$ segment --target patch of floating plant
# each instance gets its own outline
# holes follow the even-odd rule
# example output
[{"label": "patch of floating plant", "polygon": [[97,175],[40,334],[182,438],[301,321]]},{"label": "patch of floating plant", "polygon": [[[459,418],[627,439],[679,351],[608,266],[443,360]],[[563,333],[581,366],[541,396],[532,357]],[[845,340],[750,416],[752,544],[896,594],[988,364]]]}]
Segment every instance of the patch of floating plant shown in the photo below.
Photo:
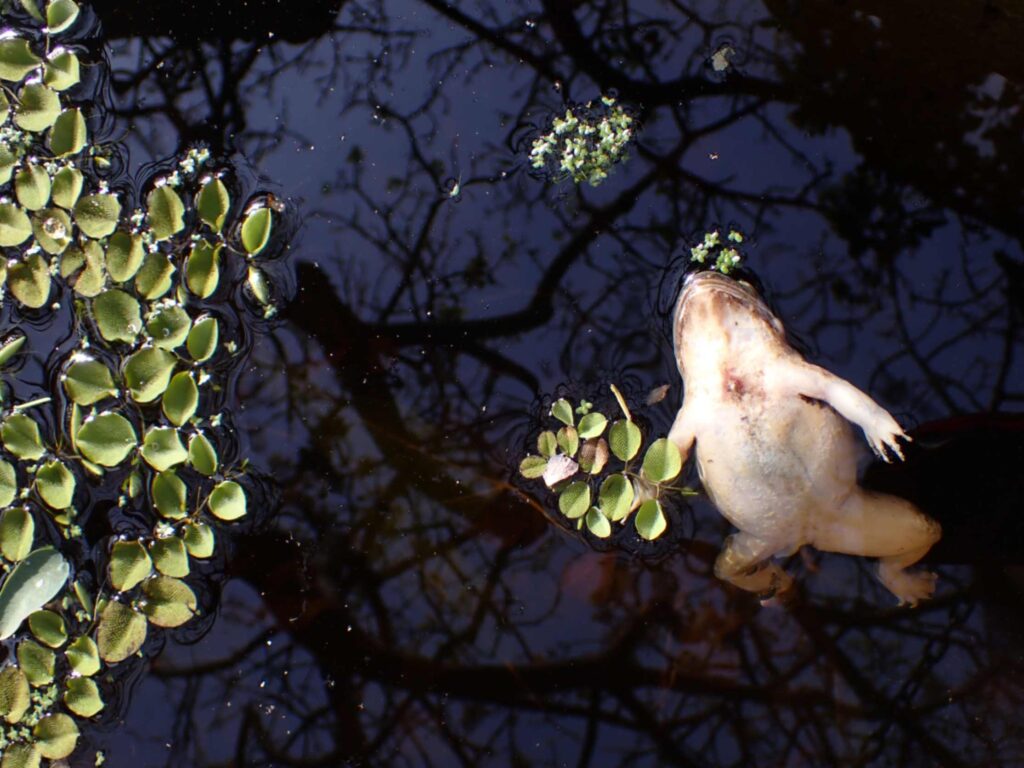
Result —
[{"label": "patch of floating plant", "polygon": [[678,447],[666,438],[655,439],[646,445],[642,430],[636,423],[620,391],[612,384],[611,389],[621,412],[617,417],[596,411],[592,403],[582,399],[575,408],[569,400],[561,397],[551,405],[549,416],[559,427],[543,430],[537,437],[537,452],[522,459],[518,470],[525,479],[541,481],[556,496],[558,511],[579,530],[586,528],[592,535],[603,539],[611,536],[615,525],[623,526],[631,520],[638,535],[648,541],[659,538],[667,529],[668,523],[662,501],[667,494],[694,495],[693,489],[676,484],[684,464]]},{"label": "patch of floating plant", "polygon": [[704,234],[702,241],[690,248],[690,258],[692,262],[703,265],[727,275],[737,268],[742,260],[742,255],[739,249],[740,245],[744,243],[745,239],[742,233],[735,229],[730,229],[724,239],[717,229]]},{"label": "patch of floating plant", "polygon": [[[68,757],[78,745],[81,726],[107,709],[104,672],[143,653],[151,633],[187,624],[202,611],[194,586],[194,567],[215,554],[219,529],[247,516],[253,479],[244,463],[223,464],[218,446],[225,432],[213,393],[227,382],[237,347],[223,340],[222,311],[268,317],[275,311],[273,290],[260,262],[273,251],[276,207],[268,194],[243,201],[233,198],[230,169],[216,170],[206,150],[193,148],[144,188],[138,207],[128,193],[108,186],[80,104],[70,104],[65,93],[80,82],[83,64],[74,45],[60,45],[60,36],[76,24],[81,8],[71,0],[2,2],[6,21],[24,21],[22,34],[10,29],[0,36],[0,289],[13,306],[11,328],[0,329],[0,371],[13,368],[33,347],[32,332],[14,331],[20,317],[72,307],[80,343],[58,363],[60,393],[23,402],[0,401],[0,637],[12,650],[0,667],[0,768],[19,768]],[[70,553],[96,549],[82,531],[96,493],[111,488],[119,491],[118,507],[138,523],[132,532],[108,538],[102,563],[83,563]]]}]

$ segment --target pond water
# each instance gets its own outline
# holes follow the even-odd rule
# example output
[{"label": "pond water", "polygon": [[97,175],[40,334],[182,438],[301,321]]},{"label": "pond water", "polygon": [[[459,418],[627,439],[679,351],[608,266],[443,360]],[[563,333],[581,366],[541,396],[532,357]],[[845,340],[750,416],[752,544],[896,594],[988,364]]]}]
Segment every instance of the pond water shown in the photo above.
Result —
[{"label": "pond water", "polygon": [[[96,0],[93,43],[105,136],[123,148],[127,174],[141,190],[170,158],[200,144],[231,170],[234,197],[259,196],[280,211],[279,257],[266,267],[280,308],[269,320],[240,310],[232,325],[246,362],[225,370],[231,456],[252,461],[254,521],[222,534],[226,553],[197,589],[217,615],[175,632],[117,681],[107,710],[84,733],[71,765],[92,765],[98,749],[109,766],[538,766],[1017,765],[1024,761],[1024,522],[1024,185],[1024,20],[1006,3],[949,2],[941,13],[914,3],[699,2],[358,0],[138,3]],[[555,396],[609,403],[608,382],[620,384],[645,427],[664,435],[683,396],[668,327],[683,261],[706,231],[744,231],[744,257],[791,335],[810,358],[867,391],[916,437],[904,466],[867,466],[868,484],[906,495],[943,523],[945,535],[925,561],[940,576],[934,600],[899,608],[864,559],[806,552],[785,561],[801,586],[793,604],[774,609],[714,578],[712,564],[730,527],[701,496],[673,506],[666,539],[648,544],[627,530],[605,542],[562,524],[551,495],[516,472]],[[611,95],[630,107],[639,127],[628,154],[596,188],[531,172],[529,146],[569,106]],[[668,384],[665,400],[645,406],[647,391]],[[26,331],[59,346],[51,326]]]}]

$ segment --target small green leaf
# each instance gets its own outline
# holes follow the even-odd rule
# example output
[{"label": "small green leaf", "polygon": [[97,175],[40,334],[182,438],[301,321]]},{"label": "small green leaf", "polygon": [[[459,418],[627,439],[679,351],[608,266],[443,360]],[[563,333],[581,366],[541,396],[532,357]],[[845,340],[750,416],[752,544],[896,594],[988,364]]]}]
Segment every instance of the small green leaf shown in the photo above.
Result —
[{"label": "small green leaf", "polygon": [[190,356],[197,362],[205,362],[213,356],[217,349],[219,338],[219,331],[218,322],[215,317],[207,315],[202,317],[195,322],[192,329],[189,333],[186,344]]},{"label": "small green leaf", "polygon": [[174,305],[164,307],[151,315],[147,322],[147,331],[151,337],[155,346],[167,350],[172,350],[185,342],[191,327],[191,320],[188,314],[182,307]]},{"label": "small green leaf", "polygon": [[14,38],[0,41],[0,79],[15,82],[19,82],[31,71],[42,63],[41,59],[33,53],[27,40],[20,38]]},{"label": "small green leaf", "polygon": [[50,208],[39,211],[32,218],[32,230],[41,248],[47,253],[56,255],[64,252],[72,240],[72,227],[71,220],[66,212],[58,208]]},{"label": "small green leaf", "polygon": [[246,514],[246,496],[242,487],[236,482],[228,480],[218,483],[211,492],[208,502],[210,510],[214,516],[223,521],[232,521],[240,518]]},{"label": "small green leaf", "polygon": [[659,537],[666,530],[667,524],[660,502],[656,499],[649,499],[640,505],[635,518],[636,529],[641,537],[647,540],[653,540]]},{"label": "small green leaf", "polygon": [[148,577],[152,571],[152,562],[149,554],[144,546],[138,541],[116,541],[112,547],[108,569],[111,584],[117,591],[122,592],[132,589]]},{"label": "small green leaf", "polygon": [[541,456],[529,455],[521,461],[519,469],[521,475],[528,479],[534,479],[542,477],[546,468],[548,463],[548,459]]},{"label": "small green leaf", "polygon": [[96,641],[101,659],[110,664],[119,663],[137,652],[145,642],[147,630],[147,621],[145,616],[114,600],[109,600],[101,611],[96,636]]},{"label": "small green leaf", "polygon": [[89,636],[81,636],[72,641],[65,651],[70,667],[79,675],[86,677],[94,675],[99,671],[101,666],[99,652],[95,642]]},{"label": "small green leaf", "polygon": [[270,301],[270,289],[264,272],[255,266],[249,266],[247,274],[247,282],[254,297],[261,305],[268,305]]},{"label": "small green leaf", "polygon": [[215,246],[204,240],[200,240],[193,247],[187,260],[185,269],[187,285],[190,291],[201,299],[205,299],[214,293],[218,286],[220,276],[219,269],[221,244]]},{"label": "small green leaf", "polygon": [[94,603],[85,585],[81,579],[78,579],[73,582],[72,587],[75,594],[76,598],[83,609],[90,619],[94,616]]},{"label": "small green leaf", "polygon": [[115,385],[110,370],[101,362],[78,352],[74,357],[63,378],[63,383],[69,397],[76,403],[82,406],[91,405],[107,397],[117,396],[118,390]]},{"label": "small green leaf", "polygon": [[77,432],[76,443],[83,456],[90,461],[101,466],[112,467],[124,460],[137,444],[137,436],[130,422],[123,416],[114,412],[106,412],[89,418]]},{"label": "small green leaf", "polygon": [[147,600],[143,608],[151,623],[157,626],[169,628],[180,626],[192,618],[197,613],[197,601],[194,593],[186,584],[178,579],[165,576],[159,576],[149,580],[142,586]]},{"label": "small green leaf", "polygon": [[34,519],[28,510],[19,508],[5,510],[0,518],[0,551],[7,560],[17,562],[25,559],[31,551],[34,538]]},{"label": "small green leaf", "polygon": [[61,461],[55,460],[43,465],[36,474],[35,487],[40,496],[47,505],[53,509],[62,510],[70,506],[72,502],[76,485],[75,477]]},{"label": "small green leaf", "polygon": [[680,452],[677,446],[666,438],[660,438],[651,445],[645,455],[642,467],[642,472],[644,477],[654,483],[661,483],[668,482],[678,476],[682,468],[682,460]]},{"label": "small green leaf", "polygon": [[141,455],[148,464],[158,472],[162,472],[187,460],[188,454],[180,439],[178,430],[172,427],[152,427],[146,432],[141,451]]},{"label": "small green leaf", "polygon": [[172,187],[164,185],[153,189],[147,197],[147,212],[149,224],[154,237],[158,241],[166,239],[181,231],[184,226],[184,206],[181,199]]},{"label": "small green leaf", "polygon": [[131,343],[135,340],[142,326],[141,313],[138,301],[127,292],[117,289],[106,290],[92,301],[93,318],[101,335],[106,341]]},{"label": "small green leaf", "polygon": [[[2,124],[6,121],[10,111],[10,104],[9,100],[4,92],[0,89],[0,124]],[[0,161],[0,165],[5,164],[9,151],[5,144],[3,147],[5,156]],[[0,183],[6,183],[6,178]]]},{"label": "small green leaf", "polygon": [[55,91],[62,91],[74,86],[80,81],[80,62],[75,54],[65,49],[59,49],[50,55],[45,65],[43,82]]},{"label": "small green leaf", "polygon": [[23,640],[17,646],[16,655],[18,663],[32,687],[40,687],[48,685],[53,681],[55,669],[55,654],[50,650],[31,640]]},{"label": "small green leaf", "polygon": [[573,482],[564,489],[559,496],[559,509],[568,519],[575,519],[583,517],[591,506],[591,492],[588,484],[584,482]]},{"label": "small green leaf", "polygon": [[197,196],[196,203],[200,218],[216,233],[220,233],[230,206],[230,199],[227,188],[220,179],[214,178],[205,184]]},{"label": "small green leaf", "polygon": [[168,292],[172,286],[175,267],[165,254],[160,252],[150,252],[145,255],[141,267],[135,277],[135,288],[144,299],[151,300],[158,299]]},{"label": "small green leaf", "polygon": [[11,247],[19,245],[32,235],[32,223],[26,214],[16,205],[9,203],[1,203],[0,208],[0,247]]},{"label": "small green leaf", "polygon": [[201,474],[209,477],[216,473],[218,465],[218,457],[213,445],[203,433],[197,432],[190,438],[188,447],[189,457],[189,464]]},{"label": "small green leaf", "polygon": [[8,417],[0,428],[0,436],[6,449],[20,459],[33,461],[42,457],[45,452],[38,424],[30,417],[23,413],[14,413]]},{"label": "small green leaf", "polygon": [[79,14],[79,8],[73,0],[50,0],[46,9],[47,30],[49,34],[57,34],[66,30],[73,25]]},{"label": "small green leaf", "polygon": [[23,167],[15,176],[15,191],[18,202],[25,209],[34,211],[45,207],[50,198],[51,188],[50,178],[45,169],[37,165],[30,164]]},{"label": "small green leaf", "polygon": [[155,474],[151,486],[151,491],[154,505],[163,517],[170,519],[182,519],[186,514],[187,487],[185,483],[171,470]]},{"label": "small green leaf", "polygon": [[74,751],[79,734],[79,729],[71,717],[63,713],[54,713],[44,717],[34,726],[33,735],[36,746],[43,757],[52,760],[60,760],[67,757]]},{"label": "small green leaf", "polygon": [[63,587],[69,575],[69,565],[53,546],[45,546],[34,551],[14,566],[0,588],[0,640],[5,639],[15,633],[27,617],[53,599]]},{"label": "small green leaf", "polygon": [[598,508],[592,507],[587,511],[585,522],[588,529],[591,533],[599,538],[608,538],[611,533],[611,526],[607,517]]},{"label": "small green leaf", "polygon": [[635,494],[632,482],[623,474],[614,474],[605,479],[601,486],[599,493],[599,507],[607,518],[614,522],[622,521],[627,517],[634,502]]},{"label": "small green leaf", "polygon": [[634,422],[626,420],[619,420],[614,423],[610,429],[608,439],[611,452],[619,459],[623,461],[630,461],[637,455],[642,443],[642,435],[640,430]]},{"label": "small green leaf", "polygon": [[4,366],[14,357],[24,344],[27,337],[24,335],[19,335],[11,338],[0,346],[0,367]]},{"label": "small green leaf", "polygon": [[140,235],[117,231],[110,236],[107,247],[107,268],[113,280],[120,282],[126,282],[135,276],[141,267],[145,252]]},{"label": "small green leaf", "polygon": [[68,639],[67,629],[63,618],[56,612],[48,610],[40,610],[33,613],[28,617],[29,627],[35,638],[45,645],[51,648],[60,648]]},{"label": "small green leaf", "polygon": [[215,535],[213,529],[205,523],[199,522],[186,525],[183,536],[184,542],[190,556],[199,559],[209,558],[215,550]]},{"label": "small green leaf", "polygon": [[[11,744],[4,748],[2,761],[0,768],[40,768],[42,757],[37,746],[31,742],[20,742]],[[22,4],[27,5],[35,0],[21,0]]]},{"label": "small green leaf", "polygon": [[[18,723],[30,705],[30,694],[28,682],[26,676],[17,666],[9,665],[0,670],[0,714],[7,723]],[[7,749],[5,748],[5,757]]]},{"label": "small green leaf", "polygon": [[199,392],[191,373],[183,370],[173,376],[162,398],[162,409],[165,415],[171,423],[177,426],[182,426],[195,414],[198,404]]},{"label": "small green leaf", "polygon": [[172,353],[157,347],[146,347],[128,357],[124,370],[124,379],[136,403],[150,403],[162,395],[167,387],[178,359]]},{"label": "small green leaf", "polygon": [[6,507],[11,504],[17,493],[17,479],[14,467],[7,461],[0,459],[0,507]]},{"label": "small green leaf", "polygon": [[271,210],[267,208],[260,208],[249,213],[241,226],[241,238],[243,246],[247,253],[251,255],[257,254],[264,249],[270,237],[272,222]]},{"label": "small green leaf", "polygon": [[550,415],[568,426],[574,426],[574,415],[572,407],[568,400],[561,398],[553,403],[550,410]]},{"label": "small green leaf", "polygon": [[104,704],[97,685],[92,679],[81,678],[69,678],[66,682],[66,687],[63,699],[65,704],[69,710],[79,717],[90,718],[102,711]]},{"label": "small green leaf", "polygon": [[[5,184],[10,180],[16,165],[20,158],[20,153],[0,141],[0,184]],[[0,89],[0,110],[3,114],[0,117],[5,117],[8,106],[7,100]]]},{"label": "small green leaf", "polygon": [[156,569],[161,573],[167,576],[181,578],[187,576],[190,572],[188,554],[184,541],[180,538],[171,536],[163,539],[157,539],[152,546],[151,555]]},{"label": "small green leaf", "polygon": [[80,110],[75,107],[62,112],[54,122],[49,141],[51,151],[55,157],[62,157],[76,154],[81,151],[86,144],[88,138],[86,122]]},{"label": "small green leaf", "polygon": [[106,287],[105,261],[102,248],[96,241],[88,240],[83,244],[85,263],[85,268],[72,282],[76,294],[83,297],[92,298],[99,294]]},{"label": "small green leaf", "polygon": [[60,114],[61,108],[60,100],[57,92],[40,83],[34,83],[23,86],[18,97],[19,102],[14,117],[14,121],[17,126],[26,131],[33,132],[40,132],[44,131],[52,126]]},{"label": "small green leaf", "polygon": [[557,444],[562,453],[570,457],[574,457],[579,447],[579,437],[576,429],[570,426],[566,426],[559,429],[556,438]]},{"label": "small green leaf", "polygon": [[72,166],[65,166],[54,175],[51,190],[51,196],[54,203],[64,209],[71,210],[79,198],[81,193],[84,177],[81,171]]},{"label": "small green leaf", "polygon": [[74,212],[75,219],[82,233],[91,238],[102,238],[111,234],[117,226],[121,209],[121,205],[116,196],[110,193],[84,195],[75,203]]},{"label": "small green leaf", "polygon": [[538,437],[537,446],[538,444],[538,450],[543,457],[550,458],[555,455],[558,448],[556,434],[551,431],[544,431]]},{"label": "small green leaf", "polygon": [[596,412],[592,412],[583,416],[580,421],[578,430],[580,438],[587,439],[597,437],[601,435],[607,425],[607,419],[603,414]]}]

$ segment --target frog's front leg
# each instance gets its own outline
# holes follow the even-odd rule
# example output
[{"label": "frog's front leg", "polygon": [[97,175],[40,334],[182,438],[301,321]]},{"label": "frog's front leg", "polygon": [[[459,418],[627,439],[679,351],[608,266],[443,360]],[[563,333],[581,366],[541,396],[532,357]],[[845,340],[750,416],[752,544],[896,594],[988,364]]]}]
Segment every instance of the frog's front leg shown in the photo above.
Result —
[{"label": "frog's front leg", "polygon": [[715,576],[740,588],[758,594],[764,602],[787,591],[792,585],[793,579],[775,563],[769,559],[781,548],[776,544],[766,542],[750,534],[741,531],[728,537],[722,550],[715,562],[714,568]]},{"label": "frog's front leg", "polygon": [[695,409],[688,404],[693,402],[691,398],[687,397],[680,408],[668,435],[668,439],[679,448],[684,464],[695,441],[696,428]]},{"label": "frog's front leg", "polygon": [[827,403],[846,419],[862,428],[869,444],[876,454],[886,461],[890,461],[887,448],[902,460],[903,454],[898,439],[911,440],[892,416],[869,396],[845,380],[820,367],[798,359],[778,371],[776,383],[784,393],[807,397]]}]

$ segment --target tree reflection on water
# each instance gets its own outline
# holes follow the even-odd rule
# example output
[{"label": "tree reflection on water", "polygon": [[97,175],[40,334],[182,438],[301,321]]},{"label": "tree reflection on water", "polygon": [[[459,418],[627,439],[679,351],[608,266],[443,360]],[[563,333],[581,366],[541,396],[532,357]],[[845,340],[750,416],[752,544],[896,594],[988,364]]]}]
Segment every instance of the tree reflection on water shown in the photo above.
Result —
[{"label": "tree reflection on water", "polygon": [[[1016,544],[987,557],[969,539],[1022,497],[1020,421],[992,423],[972,414],[1021,410],[1023,125],[1020,18],[998,4],[957,3],[925,18],[915,4],[613,2],[509,3],[346,2],[283,40],[209,20],[199,40],[160,27],[114,45],[114,110],[139,152],[157,154],[198,139],[257,159],[303,213],[298,295],[244,379],[238,414],[256,461],[279,480],[285,501],[272,526],[239,539],[218,631],[199,647],[173,649],[157,660],[132,712],[167,706],[174,719],[170,735],[129,713],[127,733],[176,743],[194,765],[1004,765],[1021,761],[1022,604]],[[973,432],[980,477],[955,464],[921,478],[965,502],[942,522],[958,535],[941,551],[939,596],[913,611],[894,608],[865,561],[836,557],[794,558],[805,594],[788,610],[769,610],[715,580],[710,568],[728,526],[704,503],[692,510],[697,535],[663,558],[599,551],[550,527],[544,510],[510,481],[538,397],[564,383],[623,378],[674,387],[649,418],[664,427],[679,399],[663,314],[674,289],[665,269],[682,240],[733,221],[755,235],[751,253],[784,320],[821,361],[874,394],[909,424],[960,415],[915,455]],[[598,189],[547,186],[525,174],[525,138],[565,103],[611,92],[641,107],[642,132],[632,158]],[[708,57],[724,43],[738,51],[732,70],[716,74]],[[107,26],[114,38],[133,34],[130,21]],[[448,197],[451,179],[461,179],[459,200]]]}]

